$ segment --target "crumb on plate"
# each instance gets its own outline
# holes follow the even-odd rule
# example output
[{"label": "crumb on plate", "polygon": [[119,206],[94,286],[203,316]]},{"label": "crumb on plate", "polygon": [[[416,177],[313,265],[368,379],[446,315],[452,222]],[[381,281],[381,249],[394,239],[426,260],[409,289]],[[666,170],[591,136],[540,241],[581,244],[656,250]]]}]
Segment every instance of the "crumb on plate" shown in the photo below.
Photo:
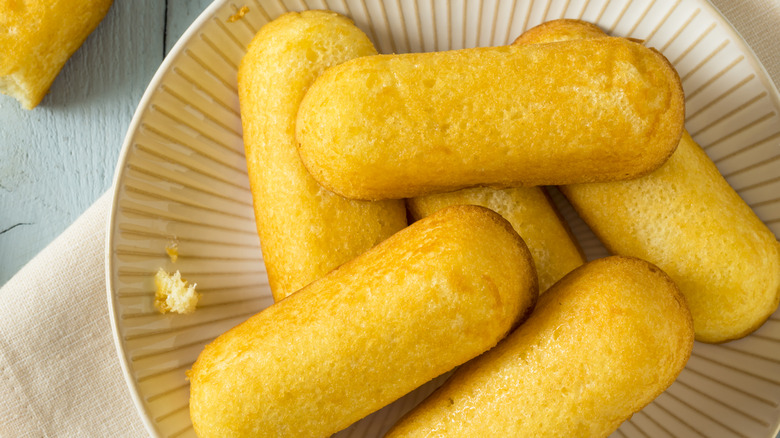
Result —
[{"label": "crumb on plate", "polygon": [[179,255],[178,250],[178,242],[174,239],[170,241],[169,242],[165,248],[166,252],[170,259],[172,263],[176,263]]},{"label": "crumb on plate", "polygon": [[238,11],[227,19],[227,21],[231,23],[237,21],[245,16],[249,11],[249,7],[247,6],[242,6]]},{"label": "crumb on plate", "polygon": [[182,279],[179,270],[172,274],[166,272],[163,268],[159,268],[155,276],[155,283],[156,289],[154,306],[159,312],[164,314],[170,312],[182,314],[190,313],[194,311],[197,305],[200,295],[195,290],[196,284],[189,285],[186,280]]}]

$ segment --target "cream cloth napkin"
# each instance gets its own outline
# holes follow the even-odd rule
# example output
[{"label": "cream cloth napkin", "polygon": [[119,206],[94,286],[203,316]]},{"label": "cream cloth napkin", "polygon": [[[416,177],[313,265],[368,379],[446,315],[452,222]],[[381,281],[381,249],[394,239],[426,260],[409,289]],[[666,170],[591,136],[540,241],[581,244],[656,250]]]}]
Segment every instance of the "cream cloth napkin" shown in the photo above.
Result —
[{"label": "cream cloth napkin", "polygon": [[0,437],[58,437],[63,436],[100,437],[143,436],[147,434],[132,402],[119,365],[109,322],[104,264],[106,223],[111,204],[111,191],[101,197],[61,235],[17,273],[0,291]]},{"label": "cream cloth napkin", "polygon": [[[108,191],[62,234],[27,265],[0,290],[0,437],[53,437],[58,436],[101,437],[143,436],[147,434],[131,400],[119,366],[108,317],[104,269],[104,242],[111,195]],[[780,0],[712,0],[739,31],[761,60],[776,84],[780,84],[780,56],[775,43],[780,40]]]}]

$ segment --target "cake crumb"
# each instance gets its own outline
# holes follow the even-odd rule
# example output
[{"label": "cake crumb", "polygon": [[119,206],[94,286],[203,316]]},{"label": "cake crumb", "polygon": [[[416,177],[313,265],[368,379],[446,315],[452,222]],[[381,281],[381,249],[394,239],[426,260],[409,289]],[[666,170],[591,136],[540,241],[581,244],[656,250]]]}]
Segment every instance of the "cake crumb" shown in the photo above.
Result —
[{"label": "cake crumb", "polygon": [[196,284],[189,285],[186,280],[182,279],[179,270],[172,274],[166,272],[163,268],[159,268],[155,276],[155,282],[156,288],[154,306],[159,312],[164,314],[169,312],[182,314],[191,313],[196,309],[200,296],[195,290]]},{"label": "cake crumb", "polygon": [[245,16],[249,11],[249,7],[247,6],[242,6],[238,11],[227,19],[227,21],[231,23],[237,21]]},{"label": "cake crumb", "polygon": [[167,244],[165,248],[166,252],[170,259],[172,263],[176,263],[178,259],[179,254],[178,251],[178,243],[175,239],[173,240],[172,240]]}]

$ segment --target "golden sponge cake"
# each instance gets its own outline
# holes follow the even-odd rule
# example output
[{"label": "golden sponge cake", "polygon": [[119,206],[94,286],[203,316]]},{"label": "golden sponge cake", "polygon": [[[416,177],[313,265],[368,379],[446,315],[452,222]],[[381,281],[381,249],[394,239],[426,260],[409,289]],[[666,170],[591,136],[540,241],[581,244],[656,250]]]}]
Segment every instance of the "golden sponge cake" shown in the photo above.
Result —
[{"label": "golden sponge cake", "polygon": [[586,261],[584,256],[565,222],[559,215],[552,202],[543,189],[538,187],[495,189],[485,187],[465,189],[448,193],[427,195],[406,200],[408,211],[415,220],[430,215],[443,208],[453,205],[478,205],[486,207],[500,214],[511,223],[513,227],[526,243],[533,257],[539,278],[539,289],[542,294],[558,280]]},{"label": "golden sponge cake", "polygon": [[[584,255],[567,225],[561,218],[554,205],[544,189],[539,187],[517,187],[502,189],[497,189],[486,187],[476,187],[445,193],[426,195],[408,199],[407,204],[408,211],[414,219],[419,219],[449,205],[480,205],[496,211],[509,221],[528,246],[533,256],[539,279],[539,289],[542,294],[558,280],[586,261]],[[555,41],[538,41],[535,35],[540,34],[547,36],[556,35],[561,42],[570,39],[581,39],[581,34],[585,31],[590,31],[593,36],[604,37],[603,32],[596,26],[579,20],[575,26],[555,25],[563,19],[545,23],[549,27],[544,31],[539,33],[538,27],[525,32],[513,44],[529,44]]]},{"label": "golden sponge cake", "polygon": [[0,91],[17,99],[25,109],[32,109],[40,103],[57,75],[71,55],[78,49],[89,34],[96,28],[111,6],[113,0],[63,0],[57,1],[36,0],[0,2]]},{"label": "golden sponge cake", "polygon": [[[728,341],[745,336],[757,329],[777,309],[780,298],[780,246],[775,237],[723,178],[714,164],[697,143],[685,131],[675,153],[661,168],[642,178],[630,181],[566,186],[561,189],[583,218],[613,253],[639,257],[657,265],[670,275],[686,297],[693,317],[697,340],[711,343]],[[576,20],[557,20],[543,24],[524,33],[515,43],[543,43],[568,39],[603,37],[604,33],[594,25]]]},{"label": "golden sponge cake", "polygon": [[536,308],[528,320],[493,349],[459,368],[446,383],[397,423],[386,437],[606,437],[626,419],[652,401],[674,381],[687,362],[693,346],[693,331],[690,314],[684,299],[668,276],[655,266],[638,259],[613,256],[591,262],[573,271],[540,297]]},{"label": "golden sponge cake", "polygon": [[349,200],[322,188],[308,173],[300,161],[294,134],[296,115],[303,95],[314,80],[326,68],[356,57],[377,54],[367,36],[345,17],[329,11],[307,11],[282,15],[262,28],[250,44],[238,72],[239,97],[248,170],[256,220],[270,285],[275,301],[283,298],[375,245],[406,225],[406,211],[402,201],[369,202]]},{"label": "golden sponge cake", "polygon": [[531,44],[541,44],[595,38],[602,38],[608,36],[597,25],[582,20],[570,19],[558,19],[545,22],[523,32],[513,43],[514,45]]},{"label": "golden sponge cake", "polygon": [[492,211],[474,205],[447,208],[404,229],[377,246],[226,333],[207,346],[191,369],[190,413],[196,431],[200,437],[248,437],[329,436],[437,376],[491,348],[527,315],[534,305],[538,292],[533,262],[525,245],[507,222]]},{"label": "golden sponge cake", "polygon": [[580,215],[612,253],[639,257],[652,262],[668,273],[686,297],[692,313],[697,340],[712,343],[724,342],[746,336],[761,326],[776,309],[780,300],[780,245],[773,234],[729,185],[703,150],[686,132],[676,152],[664,166],[647,176],[631,181],[566,186],[561,189]]},{"label": "golden sponge cake", "polygon": [[626,179],[645,174],[660,166],[674,151],[683,129],[684,100],[679,76],[661,54],[634,42],[616,37],[553,43],[467,49],[444,52],[370,56],[356,59],[327,70],[310,88],[300,106],[296,131],[303,163],[320,184],[349,198],[374,199],[411,197],[481,185],[501,187],[563,184]]}]

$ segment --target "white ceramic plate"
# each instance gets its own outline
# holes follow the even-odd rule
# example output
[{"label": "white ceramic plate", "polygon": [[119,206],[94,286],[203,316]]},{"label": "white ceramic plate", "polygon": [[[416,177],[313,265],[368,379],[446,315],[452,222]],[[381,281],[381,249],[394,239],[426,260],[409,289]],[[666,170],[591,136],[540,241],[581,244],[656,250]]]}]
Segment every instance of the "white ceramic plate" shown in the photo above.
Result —
[{"label": "white ceramic plate", "polygon": [[[738,192],[775,233],[780,235],[780,100],[776,89],[755,57],[731,26],[705,0],[487,0],[483,1],[431,0],[329,0],[325,1],[225,0],[215,1],[192,25],[159,69],[142,99],[128,133],[118,165],[107,242],[107,276],[110,310],[120,361],[135,403],[150,433],[156,436],[194,436],[188,413],[189,387],[184,375],[207,342],[272,303],[256,234],[246,173],[236,86],[236,69],[248,43],[261,26],[285,11],[324,7],[351,16],[383,52],[427,51],[508,44],[525,29],[556,17],[579,18],[594,22],[612,34],[642,39],[663,52],[678,69],[687,97],[687,129],[704,148]],[[776,313],[759,331],[745,339],[723,345],[696,344],[691,361],[672,387],[615,432],[615,436],[718,436],[775,437],[780,421],[780,316]],[[190,315],[161,315],[155,312],[153,275],[160,266],[180,270],[187,279],[196,283],[203,296],[198,311]],[[440,379],[341,432],[338,436],[379,437],[394,420],[424,397]],[[607,254],[601,245],[564,202],[560,205],[590,259]],[[178,240],[180,257],[175,265],[170,262],[164,248],[174,238]],[[244,5],[250,9],[242,20],[227,20]]]}]

